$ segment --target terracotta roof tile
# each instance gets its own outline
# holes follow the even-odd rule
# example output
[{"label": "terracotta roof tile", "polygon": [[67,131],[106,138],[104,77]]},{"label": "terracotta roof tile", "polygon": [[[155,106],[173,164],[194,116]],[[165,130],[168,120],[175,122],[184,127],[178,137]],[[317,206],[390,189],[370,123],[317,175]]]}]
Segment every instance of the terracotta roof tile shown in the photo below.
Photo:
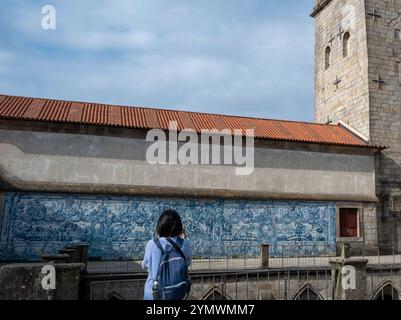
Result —
[{"label": "terracotta roof tile", "polygon": [[35,119],[38,118],[42,110],[46,103],[46,101],[42,99],[34,99],[31,103],[26,110],[23,115],[24,117],[29,118]]},{"label": "terracotta roof tile", "polygon": [[114,126],[117,126],[121,124],[122,122],[121,116],[122,112],[122,108],[114,106],[109,106],[109,123]]},{"label": "terracotta roof tile", "polygon": [[72,103],[70,106],[69,111],[67,115],[66,120],[68,122],[81,122],[84,106],[82,103]]},{"label": "terracotta roof tile", "polygon": [[232,129],[229,122],[224,120],[226,119],[225,118],[221,116],[213,114],[209,116],[210,117],[214,125],[212,129],[216,129],[219,131],[226,129]]},{"label": "terracotta roof tile", "polygon": [[185,128],[179,116],[179,115],[178,111],[167,110],[163,110],[159,109],[156,111],[161,129],[168,130],[170,122],[176,122],[177,124],[177,129],[180,130],[186,129]]},{"label": "terracotta roof tile", "polygon": [[190,116],[194,124],[195,129],[197,132],[201,132],[203,130],[208,130],[210,131],[215,130],[217,131],[216,127],[210,114],[196,113],[190,113]]},{"label": "terracotta roof tile", "polygon": [[70,103],[61,101],[49,100],[45,101],[45,103],[37,119],[39,120],[46,121],[60,121],[67,118],[66,117],[67,115],[70,107]]},{"label": "terracotta roof tile", "polygon": [[180,112],[182,113],[179,113],[180,120],[183,125],[184,128],[187,129],[194,129],[195,127],[193,122],[191,118],[189,113],[184,112]]},{"label": "terracotta roof tile", "polygon": [[1,102],[0,109],[0,116],[4,115],[6,116],[11,113],[14,117],[18,117],[23,115],[29,106],[33,99],[29,98],[15,97],[7,97]]},{"label": "terracotta roof tile", "polygon": [[[137,128],[161,128],[158,118],[156,110],[152,109],[140,109],[136,108],[138,109],[132,109],[134,110],[140,114],[143,118],[144,123],[146,123],[146,125],[140,125],[140,123],[139,122]],[[130,125],[135,126],[135,121]]]},{"label": "terracotta roof tile", "polygon": [[213,114],[167,110],[137,107],[117,106],[93,103],[71,102],[69,101],[0,95],[0,118],[52,122],[85,124],[103,126],[113,126],[129,128],[146,129],[157,128],[168,130],[170,121],[176,121],[178,130],[192,129],[198,132],[205,130],[214,131],[228,129],[232,131],[240,129],[244,135],[246,129],[254,129],[256,138],[261,139],[300,142],[374,148],[384,148],[370,145],[365,141],[341,125],[328,125],[312,123],[253,118]]}]

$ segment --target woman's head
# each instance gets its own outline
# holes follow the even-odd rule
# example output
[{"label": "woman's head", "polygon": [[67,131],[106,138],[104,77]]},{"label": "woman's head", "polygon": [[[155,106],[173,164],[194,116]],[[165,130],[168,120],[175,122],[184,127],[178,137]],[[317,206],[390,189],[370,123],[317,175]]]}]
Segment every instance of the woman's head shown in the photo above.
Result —
[{"label": "woman's head", "polygon": [[163,212],[159,218],[156,229],[157,235],[160,237],[175,237],[180,236],[183,232],[183,227],[182,222],[180,217],[176,211],[170,209]]}]

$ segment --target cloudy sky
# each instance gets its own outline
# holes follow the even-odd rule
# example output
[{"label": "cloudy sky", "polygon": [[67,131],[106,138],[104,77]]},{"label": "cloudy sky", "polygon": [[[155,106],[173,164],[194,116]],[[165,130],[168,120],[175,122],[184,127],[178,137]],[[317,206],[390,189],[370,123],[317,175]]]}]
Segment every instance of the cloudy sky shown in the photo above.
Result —
[{"label": "cloudy sky", "polygon": [[[313,64],[314,40],[313,19],[309,17],[314,0],[67,0],[0,0],[0,93],[18,95],[165,108],[294,120],[313,120]],[[49,4],[56,8],[56,30],[46,30],[42,29],[42,7]]]}]

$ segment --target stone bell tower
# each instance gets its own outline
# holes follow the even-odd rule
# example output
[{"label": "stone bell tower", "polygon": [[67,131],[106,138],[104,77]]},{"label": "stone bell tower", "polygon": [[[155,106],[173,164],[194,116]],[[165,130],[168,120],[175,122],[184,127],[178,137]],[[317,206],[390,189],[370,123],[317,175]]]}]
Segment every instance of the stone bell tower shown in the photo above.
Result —
[{"label": "stone bell tower", "polygon": [[390,147],[376,156],[376,166],[377,195],[380,201],[377,206],[378,243],[384,251],[393,245],[401,251],[401,0],[316,0],[312,15],[315,19],[316,28],[315,57],[315,121],[322,123],[336,123],[342,120],[363,134],[371,144],[387,146]]}]

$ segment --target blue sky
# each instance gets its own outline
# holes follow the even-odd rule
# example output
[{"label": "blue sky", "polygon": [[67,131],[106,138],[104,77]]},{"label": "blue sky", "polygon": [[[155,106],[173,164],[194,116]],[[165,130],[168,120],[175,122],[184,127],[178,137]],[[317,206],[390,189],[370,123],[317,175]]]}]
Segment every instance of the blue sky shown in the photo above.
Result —
[{"label": "blue sky", "polygon": [[[0,93],[50,98],[166,108],[259,117],[313,121],[313,74],[314,34],[313,19],[309,17],[313,4],[311,0],[101,0],[0,0]],[[41,26],[43,5],[52,4],[56,7],[57,30],[43,30]]]}]

